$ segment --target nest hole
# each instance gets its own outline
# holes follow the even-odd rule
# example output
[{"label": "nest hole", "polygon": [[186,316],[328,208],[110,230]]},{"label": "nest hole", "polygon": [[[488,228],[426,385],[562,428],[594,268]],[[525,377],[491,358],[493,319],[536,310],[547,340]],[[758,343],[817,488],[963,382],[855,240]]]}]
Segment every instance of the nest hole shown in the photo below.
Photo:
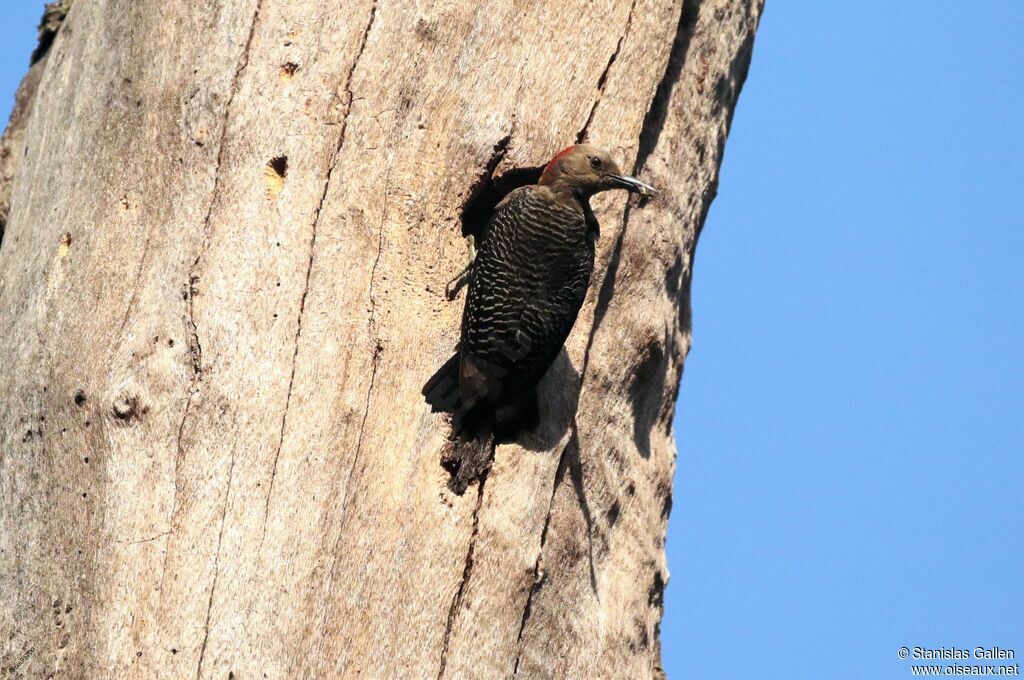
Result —
[{"label": "nest hole", "polygon": [[497,177],[492,176],[492,168],[485,172],[473,186],[460,214],[463,237],[478,236],[486,225],[498,204],[511,192],[521,187],[538,183],[544,166],[512,168]]}]

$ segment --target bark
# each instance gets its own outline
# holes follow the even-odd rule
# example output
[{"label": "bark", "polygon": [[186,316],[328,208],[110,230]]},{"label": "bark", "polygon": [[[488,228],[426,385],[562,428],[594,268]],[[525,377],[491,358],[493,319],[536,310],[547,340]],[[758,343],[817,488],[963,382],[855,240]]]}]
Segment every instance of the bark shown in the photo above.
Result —
[{"label": "bark", "polygon": [[[567,0],[558,3],[263,0],[223,0],[216,4],[94,0],[74,4],[48,53],[23,134],[27,151],[15,170],[0,273],[0,668],[32,677],[451,677],[645,678],[661,675],[658,629],[667,574],[664,547],[675,455],[671,424],[682,365],[690,342],[689,290],[695,242],[714,194],[726,133],[750,56],[761,0]],[[491,473],[460,495],[451,491],[441,460],[449,429],[421,400],[418,389],[456,344],[461,301],[447,301],[443,288],[466,258],[459,217],[470,195],[494,189],[512,168],[535,166],[576,138],[607,147],[664,192],[643,206],[606,194],[594,202],[603,230],[593,287],[565,352],[542,384],[544,423],[538,432],[496,450]]]},{"label": "bark", "polygon": [[26,152],[24,136],[41,76],[45,68],[46,60],[49,50],[72,3],[72,0],[63,0],[46,4],[38,30],[39,44],[32,54],[30,69],[17,90],[15,97],[15,102],[8,125],[0,139],[0,244],[2,242],[10,207],[10,200],[14,177],[19,164]]}]

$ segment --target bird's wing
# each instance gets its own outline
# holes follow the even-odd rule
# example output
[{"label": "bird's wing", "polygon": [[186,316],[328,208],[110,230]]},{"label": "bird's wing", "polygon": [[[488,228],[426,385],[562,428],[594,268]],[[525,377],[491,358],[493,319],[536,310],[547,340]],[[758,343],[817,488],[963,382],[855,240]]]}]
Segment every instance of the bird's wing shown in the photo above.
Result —
[{"label": "bird's wing", "polygon": [[481,234],[463,314],[461,350],[460,385],[464,398],[497,400],[504,377],[513,363],[515,332],[523,312],[526,299],[517,252],[523,217],[523,206],[530,199],[528,190],[524,188],[512,192],[499,203]]},{"label": "bird's wing", "polygon": [[548,278],[549,288],[544,295],[539,295],[527,304],[517,330],[517,346],[521,348],[521,356],[517,361],[517,369],[520,373],[519,379],[530,384],[538,382],[557,356],[573,327],[585,297],[593,260],[588,261],[585,255],[568,259],[560,266],[551,268]]},{"label": "bird's wing", "polygon": [[535,187],[524,187],[513,192],[498,205],[482,236],[463,317],[460,383],[463,394],[496,401],[510,373],[519,381],[536,381],[555,358],[574,322],[588,284],[593,252],[565,240],[573,231],[585,232],[584,216],[553,212],[548,198],[536,194]]}]

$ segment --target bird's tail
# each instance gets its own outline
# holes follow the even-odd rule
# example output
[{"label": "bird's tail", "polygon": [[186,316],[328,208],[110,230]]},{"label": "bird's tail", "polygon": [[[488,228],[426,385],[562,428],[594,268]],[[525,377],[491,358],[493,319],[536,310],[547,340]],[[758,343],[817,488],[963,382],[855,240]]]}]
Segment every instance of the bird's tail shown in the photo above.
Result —
[{"label": "bird's tail", "polygon": [[460,358],[458,352],[446,361],[424,385],[421,392],[433,412],[443,412],[452,414],[452,428],[455,434],[464,441],[470,441],[478,438],[484,430],[489,430],[489,404],[482,400],[473,400],[466,402],[462,397],[459,385],[459,376]]},{"label": "bird's tail", "polygon": [[433,412],[452,413],[452,429],[455,437],[447,443],[442,454],[442,464],[450,474],[449,486],[458,494],[462,494],[470,484],[485,477],[490,468],[494,453],[494,438],[491,428],[488,405],[482,402],[464,404],[459,387],[459,374],[460,358],[458,352],[444,363],[424,385],[421,392]]},{"label": "bird's tail", "polygon": [[431,407],[432,412],[443,412],[452,413],[458,408],[459,396],[459,383],[458,379],[459,367],[459,354],[456,353],[446,361],[424,385],[421,392],[427,402]]}]

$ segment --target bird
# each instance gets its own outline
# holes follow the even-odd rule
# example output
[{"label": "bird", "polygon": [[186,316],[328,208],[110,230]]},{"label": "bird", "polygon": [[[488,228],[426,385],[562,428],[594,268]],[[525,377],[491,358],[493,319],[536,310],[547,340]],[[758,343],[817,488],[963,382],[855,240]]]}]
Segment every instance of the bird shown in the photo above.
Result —
[{"label": "bird", "polygon": [[479,440],[508,441],[539,426],[537,386],[558,355],[570,333],[586,295],[595,262],[595,245],[601,229],[588,200],[597,193],[618,188],[650,197],[657,193],[651,185],[622,172],[607,150],[588,144],[576,144],[559,151],[546,165],[537,183],[517,188],[503,198],[476,239],[476,251],[470,265],[470,276],[462,318],[460,340],[456,351],[423,386],[422,393],[432,412],[452,413],[452,433],[465,442]]}]

